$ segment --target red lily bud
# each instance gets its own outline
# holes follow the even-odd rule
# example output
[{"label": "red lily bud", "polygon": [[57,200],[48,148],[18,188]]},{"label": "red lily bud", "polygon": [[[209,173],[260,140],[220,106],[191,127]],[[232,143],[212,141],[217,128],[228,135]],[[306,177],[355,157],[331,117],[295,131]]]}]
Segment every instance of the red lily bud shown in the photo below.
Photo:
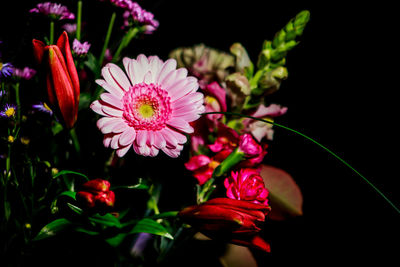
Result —
[{"label": "red lily bud", "polygon": [[105,208],[114,206],[115,199],[115,195],[113,191],[109,191],[105,193],[100,193],[95,196],[94,198],[95,202],[97,205],[105,207]]},{"label": "red lily bud", "polygon": [[77,118],[80,90],[79,79],[73,59],[70,47],[67,33],[64,31],[57,41],[57,45],[50,45],[46,46],[43,42],[34,39],[33,41],[34,55],[39,64],[43,64],[46,68],[46,73],[47,89],[49,101],[53,108],[58,107],[61,114],[64,120],[66,127],[71,128],[74,126]]},{"label": "red lily bud", "polygon": [[108,181],[98,178],[85,182],[83,185],[83,189],[90,192],[95,193],[105,192],[109,191],[110,187],[110,183]]},{"label": "red lily bud", "polygon": [[[262,245],[258,238],[254,238],[256,234],[261,231],[261,226],[265,219],[266,214],[270,211],[270,206],[262,205],[240,200],[225,198],[215,198],[199,205],[188,207],[179,212],[178,216],[184,221],[199,229],[204,234],[213,238],[223,238],[229,241],[229,242],[241,245],[247,245],[259,248],[263,250],[268,251],[267,247]],[[253,244],[253,239],[258,242]]]},{"label": "red lily bud", "polygon": [[87,182],[82,185],[82,191],[79,191],[76,196],[76,199],[81,206],[85,208],[94,212],[98,212],[103,213],[107,211],[114,206],[115,200],[115,196],[114,192],[109,190],[110,188],[110,184],[108,181],[100,179],[95,179]]},{"label": "red lily bud", "polygon": [[81,205],[86,208],[93,208],[95,205],[94,199],[94,195],[91,193],[83,191],[81,191],[76,194],[76,199],[80,205]]}]

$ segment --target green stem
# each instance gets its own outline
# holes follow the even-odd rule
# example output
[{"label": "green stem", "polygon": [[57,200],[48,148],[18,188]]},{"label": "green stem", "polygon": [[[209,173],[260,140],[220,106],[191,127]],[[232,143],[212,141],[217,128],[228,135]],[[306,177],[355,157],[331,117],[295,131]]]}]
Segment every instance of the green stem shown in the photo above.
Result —
[{"label": "green stem", "polygon": [[16,102],[18,111],[17,109],[17,122],[20,123],[21,119],[21,105],[20,100],[19,85],[20,85],[18,81],[14,86],[15,92]]},{"label": "green stem", "polygon": [[82,8],[82,1],[78,1],[77,8],[77,20],[76,35],[76,39],[80,41],[81,35],[81,24]]},{"label": "green stem", "polygon": [[98,63],[98,67],[97,76],[99,75],[103,61],[104,61],[105,54],[108,47],[108,46],[112,31],[116,16],[116,13],[114,12],[111,17],[108,27],[105,39],[101,53],[99,57]]},{"label": "green stem", "polygon": [[49,39],[50,45],[52,45],[54,41],[54,22],[52,19],[50,22],[50,35]]},{"label": "green stem", "polygon": [[75,129],[76,128],[72,128],[69,132],[76,152],[78,157],[80,156],[80,145]]},{"label": "green stem", "polygon": [[122,39],[118,48],[113,57],[113,62],[114,62],[120,59],[119,58],[120,54],[125,47],[127,47],[132,40],[140,30],[136,27],[132,28],[129,29],[129,30]]},{"label": "green stem", "polygon": [[267,123],[271,124],[275,126],[279,127],[299,135],[315,144],[333,156],[359,176],[365,182],[370,186],[393,208],[400,214],[400,209],[380,190],[370,181],[358,171],[343,159],[331,150],[326,147],[312,138],[298,131],[283,125],[267,120],[237,113],[229,112],[206,112],[201,115],[212,114],[220,114],[236,116],[249,118]]}]

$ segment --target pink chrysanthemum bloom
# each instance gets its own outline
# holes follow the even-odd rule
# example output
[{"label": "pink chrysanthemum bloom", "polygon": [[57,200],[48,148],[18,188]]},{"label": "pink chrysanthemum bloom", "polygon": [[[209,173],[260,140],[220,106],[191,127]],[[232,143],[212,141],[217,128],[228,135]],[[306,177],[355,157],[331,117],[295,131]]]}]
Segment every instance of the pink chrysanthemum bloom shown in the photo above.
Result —
[{"label": "pink chrysanthemum bloom", "polygon": [[75,39],[74,38],[73,45],[73,50],[76,55],[81,56],[86,55],[88,52],[91,46],[92,45],[87,42],[81,43],[79,40]]},{"label": "pink chrysanthemum bloom", "polygon": [[40,3],[36,5],[37,6],[29,11],[31,13],[40,13],[44,15],[48,16],[53,19],[59,20],[70,19],[75,19],[75,15],[71,12],[69,11],[67,7],[62,5],[62,4],[47,2],[43,2],[45,3]]},{"label": "pink chrysanthemum bloom", "polygon": [[117,154],[120,158],[125,155],[131,146],[137,154],[148,156],[156,156],[160,150],[172,157],[178,157],[187,139],[184,133],[191,133],[195,130],[188,123],[198,119],[204,110],[203,102],[205,97],[197,91],[198,85],[197,78],[188,76],[185,68],[176,69],[177,62],[172,58],[164,62],[156,56],[147,57],[141,54],[136,59],[124,58],[123,62],[127,75],[115,64],[109,63],[102,70],[103,79],[95,81],[109,93],[103,93],[100,98],[91,104],[91,108],[97,113],[104,116],[97,123],[98,128],[105,134],[104,145],[117,150]]},{"label": "pink chrysanthemum bloom", "polygon": [[36,70],[32,69],[28,67],[24,67],[23,69],[15,68],[14,69],[13,76],[19,78],[26,80],[30,80],[36,73]]}]

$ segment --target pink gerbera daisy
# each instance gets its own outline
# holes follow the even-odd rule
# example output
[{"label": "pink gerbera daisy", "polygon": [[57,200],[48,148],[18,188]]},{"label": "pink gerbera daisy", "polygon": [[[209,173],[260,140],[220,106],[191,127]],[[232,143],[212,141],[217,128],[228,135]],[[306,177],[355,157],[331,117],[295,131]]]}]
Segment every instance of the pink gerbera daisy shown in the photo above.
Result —
[{"label": "pink gerbera daisy", "polygon": [[204,110],[203,102],[204,98],[202,94],[197,92],[198,83],[196,78],[188,76],[185,68],[176,69],[177,62],[172,58],[164,62],[156,56],[147,57],[141,54],[136,59],[124,58],[123,62],[127,75],[115,64],[109,63],[101,70],[104,80],[100,79],[95,81],[108,92],[101,95],[99,100],[93,102],[90,107],[97,113],[104,116],[97,123],[98,128],[105,134],[104,145],[117,150],[117,155],[122,158],[132,146],[136,153],[146,156],[156,156],[160,150],[172,157],[178,157],[187,139],[185,133],[191,133],[195,130],[188,123],[198,119]]}]

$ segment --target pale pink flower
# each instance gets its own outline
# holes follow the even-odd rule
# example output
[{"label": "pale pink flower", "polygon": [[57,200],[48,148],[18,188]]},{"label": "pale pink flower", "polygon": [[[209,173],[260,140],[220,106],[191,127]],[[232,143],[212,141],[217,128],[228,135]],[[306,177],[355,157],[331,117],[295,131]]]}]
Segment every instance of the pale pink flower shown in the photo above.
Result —
[{"label": "pale pink flower", "polygon": [[204,99],[203,94],[197,92],[198,84],[196,77],[188,77],[186,68],[176,69],[176,62],[173,58],[164,62],[156,56],[147,57],[140,54],[136,59],[124,58],[123,63],[127,74],[114,64],[108,63],[102,70],[103,79],[95,81],[109,93],[104,93],[99,97],[102,98],[91,103],[91,107],[96,113],[105,116],[97,121],[98,128],[105,134],[104,145],[117,150],[117,155],[122,158],[131,146],[137,154],[147,156],[156,156],[160,150],[172,157],[178,157],[187,139],[185,134],[193,133],[194,129],[188,123],[198,119],[204,111],[203,103]]},{"label": "pale pink flower", "polygon": [[[266,123],[261,121],[257,121],[249,118],[245,118],[242,122],[244,126],[244,132],[250,132],[259,143],[265,136],[267,140],[272,140],[274,131],[272,128],[272,124]],[[276,117],[284,115],[287,111],[288,107],[283,107],[280,105],[272,104],[267,107],[261,104],[253,114],[250,115],[253,117],[260,118],[270,120]]]}]

